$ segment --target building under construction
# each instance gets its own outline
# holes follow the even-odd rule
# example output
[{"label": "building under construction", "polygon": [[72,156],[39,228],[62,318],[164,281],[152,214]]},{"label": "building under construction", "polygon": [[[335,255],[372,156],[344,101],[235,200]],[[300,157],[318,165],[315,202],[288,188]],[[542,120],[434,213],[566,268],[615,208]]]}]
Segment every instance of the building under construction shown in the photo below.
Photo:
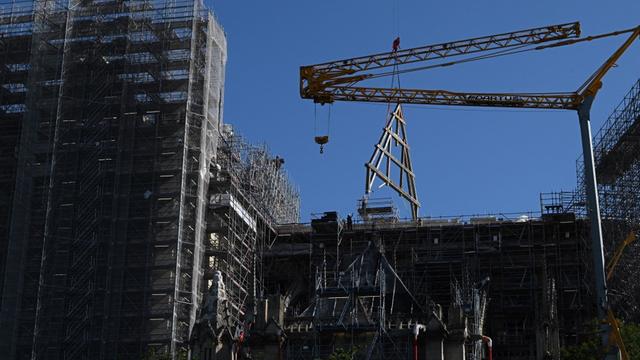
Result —
[{"label": "building under construction", "polygon": [[[1,208],[2,292],[0,353],[7,359],[141,359],[146,353],[167,352],[174,356],[187,351],[190,333],[196,321],[208,273],[205,261],[210,168],[219,145],[223,99],[226,41],[222,28],[200,1],[2,1],[0,19],[1,78],[0,101],[2,148]],[[262,157],[247,165],[247,171],[259,173],[269,166]],[[251,192],[261,200],[278,196],[261,186]],[[255,295],[243,282],[237,296]],[[286,209],[296,215],[296,201]],[[275,176],[268,179],[275,182],[283,180]]]},{"label": "building under construction", "polygon": [[[491,335],[495,357],[513,359],[537,359],[548,353],[557,357],[560,345],[576,343],[584,323],[594,316],[594,304],[589,296],[588,257],[588,223],[567,215],[546,215],[537,219],[484,217],[480,218],[425,219],[420,221],[399,221],[381,215],[381,206],[366,208],[377,211],[378,217],[347,225],[337,218],[335,213],[327,213],[311,222],[310,226],[280,226],[276,243],[265,255],[265,267],[270,271],[267,276],[269,287],[280,290],[288,306],[283,323],[288,344],[286,355],[292,359],[325,358],[338,348],[358,349],[358,358],[413,358],[415,352],[422,358],[440,358],[465,359],[482,359],[487,349],[482,343],[482,335]],[[299,270],[295,272],[288,270],[292,266]]]},{"label": "building under construction", "polygon": [[[387,201],[361,200],[357,206],[359,218],[342,218],[335,212],[320,213],[308,224],[282,224],[275,227],[275,238],[261,251],[262,285],[254,320],[242,326],[243,337],[229,338],[228,356],[260,358],[313,359],[340,353],[360,359],[485,359],[491,357],[514,359],[560,359],[560,348],[577,344],[593,335],[593,321],[597,315],[593,284],[590,226],[586,213],[583,176],[579,175],[576,192],[541,194],[540,212],[533,214],[406,220],[399,219],[392,203]],[[628,300],[638,298],[638,286],[631,275],[637,267],[637,244],[628,246],[623,256],[618,258],[615,251],[635,228],[638,186],[635,170],[637,158],[635,129],[639,122],[640,97],[636,83],[596,137],[596,165],[602,178],[600,184],[607,263],[618,262],[618,270],[612,273],[610,291],[614,312],[621,318],[632,321],[638,318],[637,304]],[[228,308],[222,277],[210,298],[222,309]],[[223,347],[206,354],[221,354]],[[578,174],[583,173],[579,160]]]},{"label": "building under construction", "polygon": [[[597,316],[593,285],[590,231],[587,217],[583,162],[578,160],[578,189],[573,192],[542,194],[540,213],[509,218],[504,215],[470,218],[398,220],[391,203],[362,200],[358,205],[359,221],[341,219],[336,213],[325,213],[305,225],[280,225],[277,240],[263,255],[267,290],[282,296],[281,316],[283,357],[290,359],[326,358],[339,349],[346,349],[359,358],[478,359],[489,358],[489,343],[496,358],[517,359],[560,359],[560,347],[576,344],[592,335],[592,321]],[[607,265],[618,264],[616,271],[609,270],[609,294],[612,307],[617,316],[628,321],[639,321],[640,311],[636,299],[640,298],[640,287],[634,274],[640,265],[640,247],[629,235],[638,231],[640,182],[639,174],[640,84],[638,80],[624,97],[593,140],[603,221]]]},{"label": "building under construction", "polygon": [[223,273],[230,305],[225,327],[234,331],[253,316],[262,285],[260,250],[275,238],[274,224],[298,222],[299,202],[296,189],[289,184],[281,158],[270,155],[266,146],[251,146],[222,122],[226,40],[223,30],[201,1],[54,1],[2,2],[0,87],[2,188],[0,233],[2,282],[0,354],[11,359],[141,359],[168,354],[173,358],[186,354],[206,315],[207,294],[219,271]]},{"label": "building under construction", "polygon": [[[250,144],[222,121],[226,41],[222,28],[200,0],[168,1],[0,1],[0,354],[9,359],[145,359],[190,357],[194,359],[324,359],[340,351],[359,359],[484,359],[493,356],[511,359],[558,359],[560,347],[577,343],[590,333],[589,324],[596,315],[588,222],[579,166],[579,186],[576,192],[542,195],[540,213],[524,215],[401,220],[390,201],[362,200],[357,206],[359,216],[343,218],[335,212],[321,213],[308,224],[299,224],[299,196],[284,170],[284,159],[270,154],[267,147]],[[638,221],[640,83],[635,85],[596,137],[596,157],[609,257]],[[620,306],[626,299],[640,297],[637,281],[625,275],[638,268],[637,244],[620,261],[623,270],[613,277],[611,292],[619,316],[638,321],[638,304]]]},{"label": "building under construction", "polygon": [[[627,300],[640,298],[640,287],[635,276],[630,276],[640,265],[640,245],[629,237],[629,234],[637,232],[640,221],[640,168],[638,132],[640,128],[640,80],[638,80],[614,109],[594,138],[594,150],[598,180],[598,188],[607,260],[617,258],[618,269],[611,273],[609,285],[609,296],[616,313],[626,320],[640,322],[640,304]],[[577,191],[542,194],[543,210],[550,213],[574,213],[581,217],[586,216],[584,165],[581,157],[577,162]],[[617,249],[624,249],[620,256],[616,256]]]}]

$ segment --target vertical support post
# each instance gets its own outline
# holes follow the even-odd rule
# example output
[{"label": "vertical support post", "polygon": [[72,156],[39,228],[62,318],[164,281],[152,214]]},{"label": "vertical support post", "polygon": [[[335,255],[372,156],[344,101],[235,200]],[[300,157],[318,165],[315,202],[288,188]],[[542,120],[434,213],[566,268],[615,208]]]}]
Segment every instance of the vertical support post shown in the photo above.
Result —
[{"label": "vertical support post", "polygon": [[[605,319],[606,313],[608,306],[605,268],[602,231],[595,165],[590,122],[590,111],[595,96],[591,95],[585,98],[581,105],[577,108],[579,120],[584,163],[584,168],[585,188],[587,199],[587,211],[590,221],[593,268],[597,306],[597,315],[599,320]],[[600,328],[602,340],[602,344],[605,349],[609,346],[609,339],[610,327],[603,323]],[[617,359],[616,352],[606,354],[605,359]]]}]

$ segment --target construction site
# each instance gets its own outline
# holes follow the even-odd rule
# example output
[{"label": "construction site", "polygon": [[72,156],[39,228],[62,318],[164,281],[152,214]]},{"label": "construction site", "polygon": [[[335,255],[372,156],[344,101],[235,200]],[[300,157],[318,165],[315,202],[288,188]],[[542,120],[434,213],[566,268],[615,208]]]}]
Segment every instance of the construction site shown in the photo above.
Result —
[{"label": "construction site", "polygon": [[[321,106],[338,102],[387,103],[387,122],[366,164],[364,194],[354,194],[353,215],[325,209],[303,222],[300,189],[286,168],[285,159],[240,135],[243,129],[223,120],[228,38],[215,14],[200,0],[158,1],[82,0],[0,1],[0,359],[147,359],[239,360],[244,359],[292,359],[533,360],[568,359],[566,350],[596,338],[598,359],[632,359],[621,334],[622,323],[640,323],[640,245],[636,238],[640,222],[640,80],[633,78],[601,128],[591,134],[590,109],[608,72],[640,36],[640,27],[584,37],[577,21],[402,50],[398,36],[389,52],[300,67],[300,97]],[[404,104],[574,111],[580,123],[582,152],[576,163],[576,190],[534,194],[540,208],[523,213],[422,217],[403,108]],[[469,93],[401,88],[400,77],[413,71],[530,50],[564,46],[613,37],[619,46],[577,91],[565,93]],[[377,183],[386,186],[397,198],[375,198],[371,191]],[[391,88],[367,86],[366,81],[383,77],[393,79]],[[327,133],[313,138],[321,152],[330,139]],[[398,201],[409,205],[408,217],[398,213]]]}]

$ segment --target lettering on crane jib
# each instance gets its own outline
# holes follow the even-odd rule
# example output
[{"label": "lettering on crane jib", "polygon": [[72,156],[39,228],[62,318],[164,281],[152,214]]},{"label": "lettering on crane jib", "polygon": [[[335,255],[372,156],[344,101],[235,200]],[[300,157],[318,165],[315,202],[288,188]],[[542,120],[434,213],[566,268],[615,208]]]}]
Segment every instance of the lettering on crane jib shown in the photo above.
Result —
[{"label": "lettering on crane jib", "polygon": [[465,99],[469,101],[480,102],[514,102],[521,103],[525,101],[521,96],[511,95],[468,95]]}]

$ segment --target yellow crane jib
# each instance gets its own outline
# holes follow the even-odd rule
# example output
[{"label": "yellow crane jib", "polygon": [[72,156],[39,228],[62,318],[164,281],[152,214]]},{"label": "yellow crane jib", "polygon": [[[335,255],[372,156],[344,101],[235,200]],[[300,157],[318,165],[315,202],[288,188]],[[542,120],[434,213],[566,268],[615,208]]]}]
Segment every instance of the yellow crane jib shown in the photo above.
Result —
[{"label": "yellow crane jib", "polygon": [[635,231],[631,231],[626,237],[618,246],[615,251],[607,266],[607,280],[610,280],[614,272],[615,268],[619,262],[626,248],[634,242],[637,238]]},{"label": "yellow crane jib", "polygon": [[[300,67],[300,94],[302,98],[309,99],[322,104],[338,101],[349,101],[438,105],[499,107],[577,110],[588,97],[595,95],[602,85],[602,79],[624,52],[640,35],[640,27],[580,38],[580,24],[575,22],[476,38],[383,53]],[[564,46],[623,34],[632,33],[622,46],[574,92],[528,93],[478,93],[460,92],[432,89],[384,88],[363,86],[358,85],[364,80],[390,75],[395,72],[379,73],[362,73],[389,67],[490,51],[495,52],[472,59],[476,60],[494,56],[509,54],[499,49],[512,48],[513,52],[527,51],[519,49],[536,44],[551,43],[530,48],[527,50],[539,50],[551,47]],[[456,61],[421,67],[400,71],[416,71],[441,66],[454,65]]]},{"label": "yellow crane jib", "polygon": [[[611,308],[607,309],[607,310],[607,316],[604,321],[610,326],[611,330],[609,337],[609,346],[613,345],[617,346],[620,351],[621,360],[629,360],[630,358],[627,351],[621,334],[619,321],[615,316]],[[606,277],[608,282],[610,280],[616,267],[620,260],[626,248],[634,242],[637,238],[635,230],[632,230],[618,246],[615,251],[607,266],[607,273]]]},{"label": "yellow crane jib", "polygon": [[320,103],[329,103],[335,101],[326,89],[343,84],[351,84],[368,78],[373,75],[353,75],[360,72],[379,69],[392,66],[428,61],[501,49],[549,42],[580,37],[580,24],[576,22],[563,24],[541,27],[451,42],[400,50],[306,66],[300,67],[300,93],[303,98],[308,98]]}]

